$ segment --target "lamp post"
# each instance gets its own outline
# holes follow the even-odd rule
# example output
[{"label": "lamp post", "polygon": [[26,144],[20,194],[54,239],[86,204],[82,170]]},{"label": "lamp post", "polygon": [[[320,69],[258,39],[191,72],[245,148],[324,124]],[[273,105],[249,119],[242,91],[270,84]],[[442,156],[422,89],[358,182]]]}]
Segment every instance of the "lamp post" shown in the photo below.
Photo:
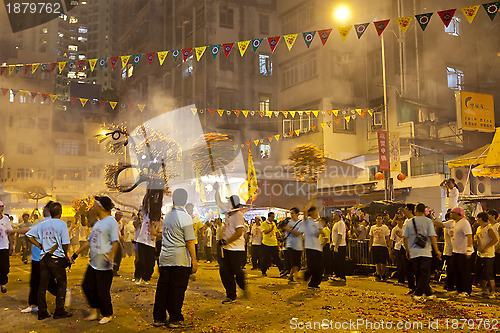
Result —
[{"label": "lamp post", "polygon": [[[387,91],[387,85],[386,70],[385,51],[384,34],[381,34],[380,38],[381,42],[381,49],[382,67],[383,85],[384,107],[384,111],[385,129],[388,136],[389,136],[389,119],[388,114]],[[389,160],[388,166],[389,164],[389,170],[384,172],[384,180],[385,186],[384,188],[385,200],[393,200],[392,180],[390,168],[391,168],[391,164]]]}]

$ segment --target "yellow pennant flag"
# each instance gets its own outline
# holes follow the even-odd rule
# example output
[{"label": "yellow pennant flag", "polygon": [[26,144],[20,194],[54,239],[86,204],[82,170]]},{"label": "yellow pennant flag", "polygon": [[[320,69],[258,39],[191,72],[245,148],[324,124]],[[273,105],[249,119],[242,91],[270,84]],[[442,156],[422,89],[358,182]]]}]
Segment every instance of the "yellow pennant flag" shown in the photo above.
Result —
[{"label": "yellow pennant flag", "polygon": [[370,114],[371,117],[373,114],[373,110],[372,109],[368,109],[368,113]]},{"label": "yellow pennant flag", "polygon": [[32,74],[34,74],[38,68],[40,64],[41,63],[35,63],[33,64],[32,65]]},{"label": "yellow pennant flag", "polygon": [[206,46],[201,46],[203,47],[196,47],[195,50],[197,61],[199,61],[203,55],[206,49]]},{"label": "yellow pennant flag", "polygon": [[332,110],[333,113],[336,118],[338,115],[339,110]]},{"label": "yellow pennant flag", "polygon": [[297,136],[299,136],[300,132],[300,130],[295,130],[296,137]]},{"label": "yellow pennant flag", "polygon": [[338,30],[341,38],[344,43],[346,39],[350,32],[352,28],[352,26],[346,26],[342,27],[339,27]]},{"label": "yellow pennant flag", "polygon": [[462,10],[469,23],[472,23],[477,13],[480,6],[478,5],[474,5],[476,6],[473,6],[462,8]]},{"label": "yellow pennant flag", "polygon": [[240,53],[241,57],[243,57],[250,43],[249,39],[248,41],[241,41],[237,43]]},{"label": "yellow pennant flag", "polygon": [[248,116],[249,111],[247,110],[242,110],[242,112],[245,118]]},{"label": "yellow pennant flag", "polygon": [[257,147],[260,141],[259,138],[258,140],[254,140],[254,143]]},{"label": "yellow pennant flag", "polygon": [[412,16],[409,16],[405,17],[397,18],[398,25],[399,25],[403,33],[406,34],[407,31],[413,18]]},{"label": "yellow pennant flag", "polygon": [[160,64],[160,66],[162,66],[167,56],[168,52],[169,51],[160,51],[162,52],[157,52],[158,59]]},{"label": "yellow pennant flag", "polygon": [[248,150],[248,172],[247,176],[248,188],[248,199],[252,201],[254,201],[258,194],[258,185],[256,173],[250,148]]},{"label": "yellow pennant flag", "polygon": [[9,75],[11,75],[11,74],[15,68],[15,65],[9,65]]},{"label": "yellow pennant flag", "polygon": [[80,98],[80,101],[82,105],[82,107],[86,107],[85,106],[88,101],[88,99],[82,98]]},{"label": "yellow pennant flag", "polygon": [[196,115],[198,111],[197,108],[191,108],[191,113],[192,111],[193,115]]},{"label": "yellow pennant flag", "polygon": [[138,106],[141,112],[143,112],[144,109],[146,105],[144,104],[138,104]]},{"label": "yellow pennant flag", "polygon": [[282,111],[283,114],[286,119],[288,115],[288,111]]},{"label": "yellow pennant flag", "polygon": [[66,64],[66,62],[59,62],[59,71],[60,75],[61,73],[64,68]]},{"label": "yellow pennant flag", "polygon": [[289,111],[289,112],[293,119],[295,116],[295,111]]},{"label": "yellow pennant flag", "polygon": [[91,72],[93,72],[98,59],[89,59],[89,63],[91,70]]},{"label": "yellow pennant flag", "polygon": [[312,111],[312,112],[315,117],[319,117],[318,116],[319,111]]},{"label": "yellow pennant flag", "polygon": [[126,68],[125,67],[127,64],[129,60],[130,56],[131,55],[124,55],[126,56],[121,56],[122,68]]},{"label": "yellow pennant flag", "polygon": [[274,137],[276,141],[279,141],[280,135],[275,135]]},{"label": "yellow pennant flag", "polygon": [[299,34],[288,34],[290,35],[285,35],[283,36],[289,51],[290,51],[294,44],[298,35]]},{"label": "yellow pennant flag", "polygon": [[221,118],[224,112],[224,110],[219,109],[217,110],[220,116]]},{"label": "yellow pennant flag", "polygon": [[347,116],[343,118],[345,119],[348,124],[351,118],[351,116]]},{"label": "yellow pennant flag", "polygon": [[19,90],[20,93],[23,98],[25,98],[28,93],[28,91],[24,90]]},{"label": "yellow pennant flag", "polygon": [[362,114],[362,109],[355,109],[357,113],[361,116]]},{"label": "yellow pennant flag", "polygon": [[50,98],[52,102],[55,102],[57,100],[58,96],[56,95],[52,95],[51,93]]},{"label": "yellow pennant flag", "polygon": [[266,111],[266,115],[270,118],[272,117],[273,112],[271,111]]},{"label": "yellow pennant flag", "polygon": [[113,110],[114,110],[117,104],[117,102],[114,102],[110,101],[109,103]]},{"label": "yellow pennant flag", "polygon": [[320,124],[323,129],[325,129],[326,124],[327,123],[323,122],[321,123]]}]

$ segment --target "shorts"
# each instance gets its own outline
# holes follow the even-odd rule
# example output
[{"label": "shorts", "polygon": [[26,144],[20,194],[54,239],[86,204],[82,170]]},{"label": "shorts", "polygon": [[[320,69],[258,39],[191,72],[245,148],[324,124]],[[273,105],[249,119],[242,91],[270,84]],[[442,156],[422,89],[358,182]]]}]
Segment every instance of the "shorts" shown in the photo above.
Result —
[{"label": "shorts", "polygon": [[494,266],[494,258],[486,258],[480,257],[478,256],[476,260],[477,260],[477,265],[479,280],[484,281],[494,280],[495,279]]},{"label": "shorts", "polygon": [[289,264],[290,262],[290,267],[301,267],[301,261],[302,251],[295,250],[290,248],[287,248],[286,250],[286,254],[288,258]]},{"label": "shorts", "polygon": [[389,255],[387,247],[379,246],[372,246],[372,250],[371,251],[374,264],[386,264],[388,260]]}]

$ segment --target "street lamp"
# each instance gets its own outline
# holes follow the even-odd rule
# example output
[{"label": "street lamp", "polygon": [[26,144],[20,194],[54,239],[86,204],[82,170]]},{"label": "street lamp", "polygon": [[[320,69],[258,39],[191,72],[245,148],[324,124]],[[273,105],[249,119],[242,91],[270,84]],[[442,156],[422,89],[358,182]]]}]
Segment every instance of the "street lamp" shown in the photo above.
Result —
[{"label": "street lamp", "polygon": [[337,7],[334,12],[334,16],[335,20],[336,20],[343,23],[349,19],[350,17],[350,11],[348,7],[343,5]]}]

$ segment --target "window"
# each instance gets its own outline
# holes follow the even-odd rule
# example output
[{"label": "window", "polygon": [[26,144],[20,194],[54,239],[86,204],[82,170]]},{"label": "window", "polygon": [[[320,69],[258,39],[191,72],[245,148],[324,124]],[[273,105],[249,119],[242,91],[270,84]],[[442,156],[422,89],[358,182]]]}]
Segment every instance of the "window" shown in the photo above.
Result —
[{"label": "window", "polygon": [[66,155],[79,156],[80,154],[79,145],[77,142],[65,141],[57,143],[57,154],[60,155]]},{"label": "window", "polygon": [[100,150],[100,146],[97,140],[95,139],[90,139],[89,138],[87,148],[88,146],[88,152],[99,152]]},{"label": "window", "polygon": [[233,9],[226,6],[221,6],[220,9],[219,15],[220,23],[220,27],[233,29],[234,22],[233,24],[234,19],[234,11]]},{"label": "window", "polygon": [[49,119],[47,118],[39,118],[38,121],[38,129],[42,130],[46,130],[50,129]]},{"label": "window", "polygon": [[447,66],[447,76],[448,86],[450,89],[459,90],[463,90],[464,78],[464,74],[462,70],[457,68]]},{"label": "window", "polygon": [[270,56],[271,55],[263,54],[259,54],[259,74],[263,75],[264,76],[271,76],[272,74],[272,62]]},{"label": "window", "polygon": [[261,158],[269,158],[270,156],[271,148],[270,144],[261,144],[260,147],[260,152]]},{"label": "window", "polygon": [[284,119],[283,122],[283,134],[287,136],[290,135],[288,134],[294,130],[293,125],[293,121],[290,119]]},{"label": "window", "polygon": [[342,116],[340,119],[339,123],[337,126],[336,122],[332,122],[333,126],[333,132],[336,133],[356,134],[355,120],[352,120],[348,121]]},{"label": "window", "polygon": [[368,167],[369,177],[369,181],[375,181],[376,179],[375,177],[376,175],[379,171],[379,167],[378,165],[376,166],[372,166]]},{"label": "window", "polygon": [[318,75],[317,70],[317,54],[312,55],[314,56],[306,57],[294,61],[287,64],[283,65],[281,81],[281,85],[283,89],[290,87],[304,81],[312,79]]},{"label": "window", "polygon": [[308,2],[288,12],[282,16],[282,33],[294,33],[298,31],[303,31],[310,27],[310,26],[314,24],[315,20],[314,6],[312,2]]},{"label": "window", "polygon": [[234,69],[234,64],[233,57],[230,56],[227,58],[221,54],[219,54],[219,60],[220,70],[224,70],[233,71]]},{"label": "window", "polygon": [[334,61],[332,65],[332,71],[331,73],[332,77],[350,78],[351,74],[353,70],[352,68],[354,64],[354,57],[352,53],[338,54],[340,53],[334,52],[331,57]]},{"label": "window", "polygon": [[21,179],[21,180],[33,178],[34,170],[29,169],[25,168],[18,168],[17,171],[17,179]]},{"label": "window", "polygon": [[369,72],[372,77],[377,77],[381,75],[382,75],[382,65],[381,52],[379,51],[374,51],[376,52],[372,52],[369,56]]},{"label": "window", "polygon": [[261,96],[260,98],[259,105],[259,110],[262,111],[269,111],[270,109],[270,98],[265,96]]},{"label": "window", "polygon": [[73,51],[78,51],[78,46],[74,45],[68,45],[68,50]]},{"label": "window", "polygon": [[191,35],[193,34],[193,24],[192,17],[188,17],[183,20],[184,27],[184,38],[186,38]]},{"label": "window", "polygon": [[102,166],[96,165],[95,165],[88,168],[88,176],[92,178],[96,178],[100,177],[102,168]]},{"label": "window", "polygon": [[38,169],[37,172],[37,179],[42,180],[44,180],[48,178],[48,176],[47,169]]},{"label": "window", "polygon": [[31,144],[25,143],[19,143],[18,146],[18,152],[19,154],[28,155],[32,155],[33,153],[33,148]]},{"label": "window", "polygon": [[269,33],[269,16],[267,15],[259,14],[259,33],[261,34],[268,35]]},{"label": "window", "polygon": [[79,27],[78,32],[79,33],[87,33],[87,28],[85,27]]},{"label": "window", "polygon": [[22,116],[18,117],[18,127],[21,128],[26,129],[30,129],[35,128],[35,120],[33,117],[25,116]]},{"label": "window", "polygon": [[460,18],[455,16],[454,16],[448,26],[449,27],[445,27],[445,32],[453,36],[459,36],[460,34]]},{"label": "window", "polygon": [[[193,73],[194,68],[193,65],[194,59],[194,55],[190,55],[183,64],[183,78],[186,78],[192,75]],[[226,60],[225,58],[224,60]]]},{"label": "window", "polygon": [[56,170],[55,180],[85,180],[85,169],[73,168],[61,168]]},{"label": "window", "polygon": [[205,23],[205,10],[204,6],[199,6],[196,11],[196,28],[198,29],[203,27]]}]

